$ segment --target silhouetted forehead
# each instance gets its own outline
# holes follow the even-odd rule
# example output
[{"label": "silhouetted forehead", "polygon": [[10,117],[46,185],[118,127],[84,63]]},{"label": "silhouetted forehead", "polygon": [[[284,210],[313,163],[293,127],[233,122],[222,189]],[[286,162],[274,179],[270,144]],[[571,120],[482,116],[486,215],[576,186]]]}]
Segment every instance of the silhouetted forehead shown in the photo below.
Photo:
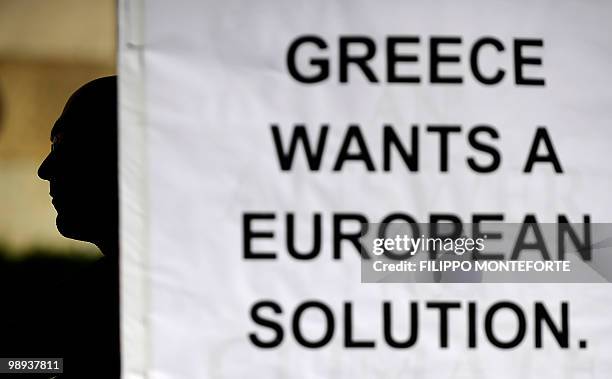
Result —
[{"label": "silhouetted forehead", "polygon": [[54,126],[53,125],[51,132],[51,140],[52,140],[57,136],[63,132],[62,119],[61,121],[61,118],[55,121]]},{"label": "silhouetted forehead", "polygon": [[51,132],[51,138],[60,133],[65,134],[70,134],[89,135],[96,138],[105,137],[111,137],[115,138],[117,125],[117,89],[115,77],[106,77],[89,82],[77,90],[68,100],[61,115],[55,123]]}]

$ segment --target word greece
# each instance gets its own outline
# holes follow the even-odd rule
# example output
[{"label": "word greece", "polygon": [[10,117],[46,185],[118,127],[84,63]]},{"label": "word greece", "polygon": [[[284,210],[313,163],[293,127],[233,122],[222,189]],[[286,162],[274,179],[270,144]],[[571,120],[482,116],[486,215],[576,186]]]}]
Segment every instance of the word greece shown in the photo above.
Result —
[{"label": "word greece", "polygon": [[417,271],[426,272],[436,272],[457,271],[468,272],[472,271],[493,272],[571,272],[570,261],[533,261],[529,260],[513,261],[483,260],[485,261],[457,260],[452,260],[435,261],[427,260],[418,262],[418,270],[415,262],[405,261],[394,263],[385,263],[382,261],[375,261],[373,264],[373,269],[378,272],[412,272]]}]

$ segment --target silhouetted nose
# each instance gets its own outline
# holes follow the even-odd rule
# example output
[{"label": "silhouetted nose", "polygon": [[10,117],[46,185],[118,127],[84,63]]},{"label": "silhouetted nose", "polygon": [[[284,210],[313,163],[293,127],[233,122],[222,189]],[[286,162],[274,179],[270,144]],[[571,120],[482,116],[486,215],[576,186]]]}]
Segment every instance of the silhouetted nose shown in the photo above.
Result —
[{"label": "silhouetted nose", "polygon": [[38,175],[41,179],[49,181],[51,178],[51,167],[52,153],[49,153],[42,163],[38,169]]}]

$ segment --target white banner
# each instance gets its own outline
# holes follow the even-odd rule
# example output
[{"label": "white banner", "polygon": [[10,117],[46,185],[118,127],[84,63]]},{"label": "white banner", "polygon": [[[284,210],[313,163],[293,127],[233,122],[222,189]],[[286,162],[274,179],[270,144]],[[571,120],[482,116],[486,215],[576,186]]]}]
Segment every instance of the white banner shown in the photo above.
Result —
[{"label": "white banner", "polygon": [[[612,3],[575,1],[521,2],[481,1],[307,1],[125,1],[120,2],[120,127],[122,295],[122,349],[124,378],[356,378],[363,377],[474,378],[609,377],[612,346],[611,297],[608,284],[464,284],[360,283],[360,256],[353,237],[364,222],[459,220],[464,223],[489,222],[550,222],[612,222],[612,168],[608,161],[612,136],[612,50]],[[551,327],[542,316],[550,315]]]}]

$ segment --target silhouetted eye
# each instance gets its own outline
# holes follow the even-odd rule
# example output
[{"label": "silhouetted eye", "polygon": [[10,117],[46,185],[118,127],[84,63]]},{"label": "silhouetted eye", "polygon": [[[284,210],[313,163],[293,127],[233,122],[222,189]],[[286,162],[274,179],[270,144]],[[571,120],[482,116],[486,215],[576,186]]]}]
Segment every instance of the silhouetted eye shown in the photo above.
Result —
[{"label": "silhouetted eye", "polygon": [[53,136],[51,142],[51,151],[54,152],[55,152],[60,145],[61,143],[61,134],[56,134],[58,135]]}]

